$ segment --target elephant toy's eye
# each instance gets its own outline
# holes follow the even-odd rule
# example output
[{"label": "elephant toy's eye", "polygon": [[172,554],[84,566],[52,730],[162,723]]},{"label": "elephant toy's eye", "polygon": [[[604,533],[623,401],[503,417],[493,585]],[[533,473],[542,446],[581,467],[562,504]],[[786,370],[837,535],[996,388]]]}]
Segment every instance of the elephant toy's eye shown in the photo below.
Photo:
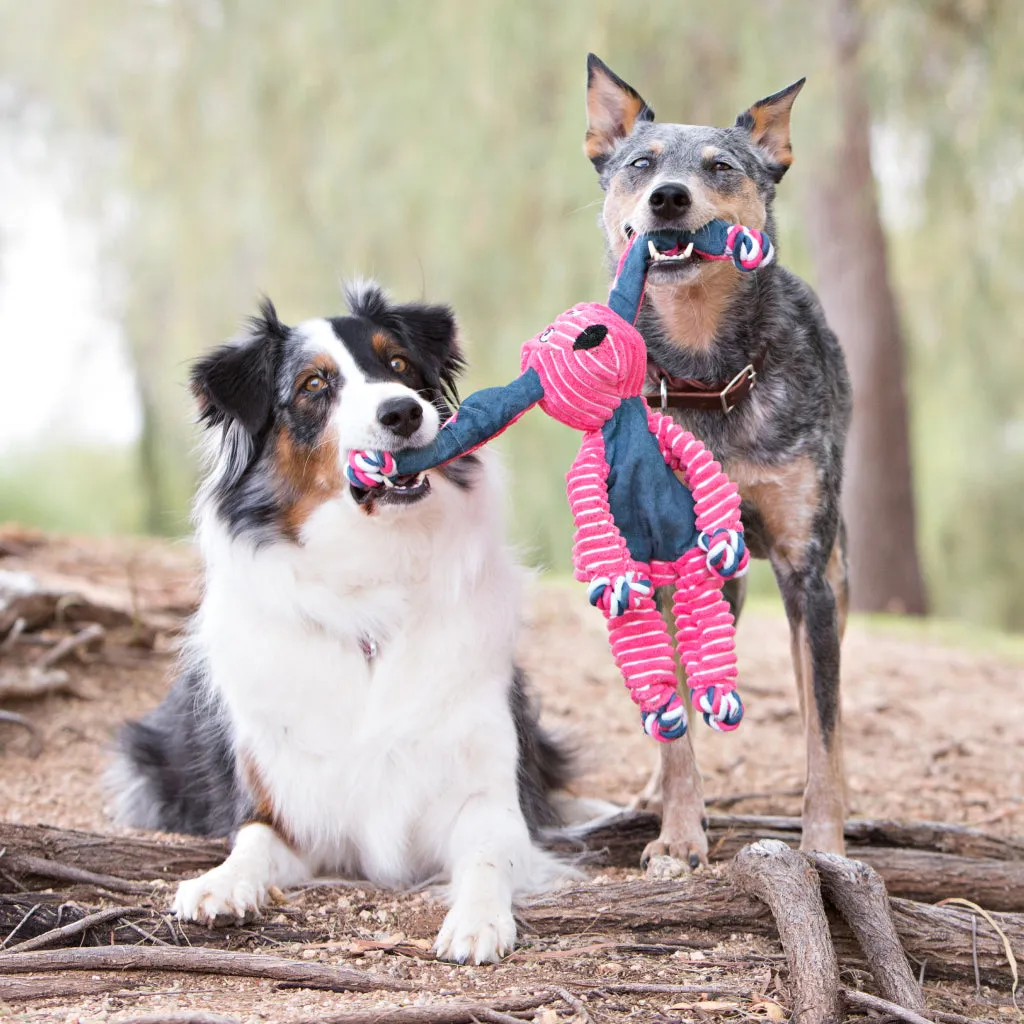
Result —
[{"label": "elephant toy's eye", "polygon": [[542,332],[538,340],[543,343],[548,341],[554,332],[554,327],[549,327]]},{"label": "elephant toy's eye", "polygon": [[608,334],[608,327],[602,324],[595,324],[585,329],[576,339],[573,345],[573,350],[581,350],[594,348],[600,344]]}]

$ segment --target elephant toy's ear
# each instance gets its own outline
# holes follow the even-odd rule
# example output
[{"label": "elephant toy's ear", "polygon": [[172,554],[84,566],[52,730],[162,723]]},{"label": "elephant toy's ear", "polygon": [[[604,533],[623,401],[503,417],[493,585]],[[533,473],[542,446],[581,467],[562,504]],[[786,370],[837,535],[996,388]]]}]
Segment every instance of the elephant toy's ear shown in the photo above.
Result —
[{"label": "elephant toy's ear", "polygon": [[573,350],[583,350],[595,348],[603,341],[608,334],[608,327],[602,324],[596,324],[588,327],[577,337],[573,344]]}]

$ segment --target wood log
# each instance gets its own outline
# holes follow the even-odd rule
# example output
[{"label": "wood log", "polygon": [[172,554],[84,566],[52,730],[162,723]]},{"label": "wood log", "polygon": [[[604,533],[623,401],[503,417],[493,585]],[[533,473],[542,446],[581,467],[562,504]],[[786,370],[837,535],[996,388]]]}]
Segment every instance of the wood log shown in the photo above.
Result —
[{"label": "wood log", "polygon": [[851,929],[868,963],[881,997],[920,1015],[926,1010],[921,988],[911,970],[897,933],[884,883],[877,873],[865,864],[833,854],[813,853],[806,855],[817,871],[825,897]]},{"label": "wood log", "polygon": [[730,878],[740,889],[768,906],[774,918],[788,963],[793,1024],[839,1024],[842,1018],[838,963],[822,898],[819,875],[805,856],[778,840],[765,840],[747,846],[738,853],[731,866]]},{"label": "wood log", "polygon": [[[966,898],[995,911],[1024,911],[1024,845],[970,829],[928,822],[907,824],[869,820],[850,820],[845,827],[849,856],[868,864],[882,876],[889,894],[929,902],[952,896]],[[661,826],[657,816],[644,812],[626,812],[593,826],[576,827],[550,844],[565,854],[591,850],[586,859],[592,864],[635,868],[647,843],[658,835]],[[711,861],[730,860],[744,845],[762,839],[777,839],[797,847],[800,839],[800,818],[721,815],[710,817],[709,844]]]},{"label": "wood log", "polygon": [[[683,878],[663,881],[632,880],[564,889],[534,900],[519,916],[541,936],[600,932],[673,933],[701,930],[723,933],[744,932],[776,937],[777,931],[768,908],[724,879],[706,871]],[[971,911],[951,906],[936,907],[903,899],[890,899],[896,929],[906,953],[917,963],[925,963],[927,976],[973,979]],[[1001,940],[980,915],[977,921],[977,956],[982,979],[1007,988],[1011,979]],[[994,913],[993,917],[1006,934],[1019,959],[1024,959],[1024,914]],[[857,945],[848,928],[832,923],[833,943],[844,961],[863,962]]]},{"label": "wood log", "polygon": [[0,823],[0,850],[6,851],[0,859],[0,892],[49,884],[54,878],[11,867],[17,855],[63,864],[89,872],[135,881],[167,880],[175,881],[215,866],[225,858],[228,849],[226,841],[182,836],[159,836],[144,838],[135,836],[99,834],[51,827]]},{"label": "wood log", "polygon": [[115,945],[3,954],[0,958],[0,976],[56,971],[166,971],[262,978],[295,983],[302,987],[337,991],[412,990],[417,987],[412,983],[351,969],[266,955],[191,947],[119,946]]}]

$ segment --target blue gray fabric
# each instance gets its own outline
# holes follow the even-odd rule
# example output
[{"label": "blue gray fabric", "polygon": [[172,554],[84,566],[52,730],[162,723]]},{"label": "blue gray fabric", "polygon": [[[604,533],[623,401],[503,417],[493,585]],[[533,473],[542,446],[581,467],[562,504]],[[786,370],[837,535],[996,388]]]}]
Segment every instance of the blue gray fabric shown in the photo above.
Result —
[{"label": "blue gray fabric", "polygon": [[543,386],[537,371],[531,368],[506,386],[487,388],[473,393],[461,403],[455,417],[444,425],[433,442],[425,447],[394,452],[397,474],[402,476],[411,475],[442,465],[469,453],[499,434],[545,396]]},{"label": "blue gray fabric", "polygon": [[608,478],[609,501],[612,517],[623,536],[632,557],[641,563],[653,560],[675,561],[695,545],[697,536],[693,497],[690,491],[675,475],[664,459],[656,438],[649,429],[646,404],[642,397],[634,397],[623,402],[602,429],[610,472]]}]

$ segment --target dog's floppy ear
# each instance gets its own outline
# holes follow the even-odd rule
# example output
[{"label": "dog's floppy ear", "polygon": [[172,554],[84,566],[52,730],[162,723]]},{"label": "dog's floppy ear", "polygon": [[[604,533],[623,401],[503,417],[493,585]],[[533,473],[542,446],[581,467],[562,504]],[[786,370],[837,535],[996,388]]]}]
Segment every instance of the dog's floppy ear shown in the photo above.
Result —
[{"label": "dog's floppy ear", "polygon": [[426,363],[432,367],[446,397],[453,402],[458,402],[456,382],[465,365],[458,342],[456,321],[450,306],[415,303],[394,305],[380,286],[372,281],[361,280],[350,283],[345,289],[345,298],[350,311],[355,316],[366,319],[392,333],[406,344]]},{"label": "dog's floppy ear", "polygon": [[618,76],[594,54],[590,53],[587,58],[587,106],[588,126],[585,138],[584,150],[599,172],[613,151],[618,140],[628,136],[638,121],[654,121],[654,112],[634,89]]},{"label": "dog's floppy ear", "polygon": [[737,117],[736,126],[749,132],[752,143],[762,150],[769,159],[769,169],[776,183],[780,181],[793,160],[790,138],[790,116],[792,105],[807,80],[802,78],[790,86],[756,103]]},{"label": "dog's floppy ear", "polygon": [[282,345],[288,334],[288,328],[280,322],[272,303],[266,298],[261,304],[260,315],[250,318],[247,336],[238,342],[221,346],[195,363],[190,374],[191,391],[199,403],[201,420],[209,426],[229,421],[238,421],[254,438],[265,428],[273,407],[275,376]]},{"label": "dog's floppy ear", "polygon": [[410,303],[393,307],[393,313],[403,325],[404,332],[411,345],[434,363],[446,397],[454,403],[458,403],[457,379],[464,369],[465,363],[458,341],[458,331],[453,311],[446,305],[430,305]]}]

